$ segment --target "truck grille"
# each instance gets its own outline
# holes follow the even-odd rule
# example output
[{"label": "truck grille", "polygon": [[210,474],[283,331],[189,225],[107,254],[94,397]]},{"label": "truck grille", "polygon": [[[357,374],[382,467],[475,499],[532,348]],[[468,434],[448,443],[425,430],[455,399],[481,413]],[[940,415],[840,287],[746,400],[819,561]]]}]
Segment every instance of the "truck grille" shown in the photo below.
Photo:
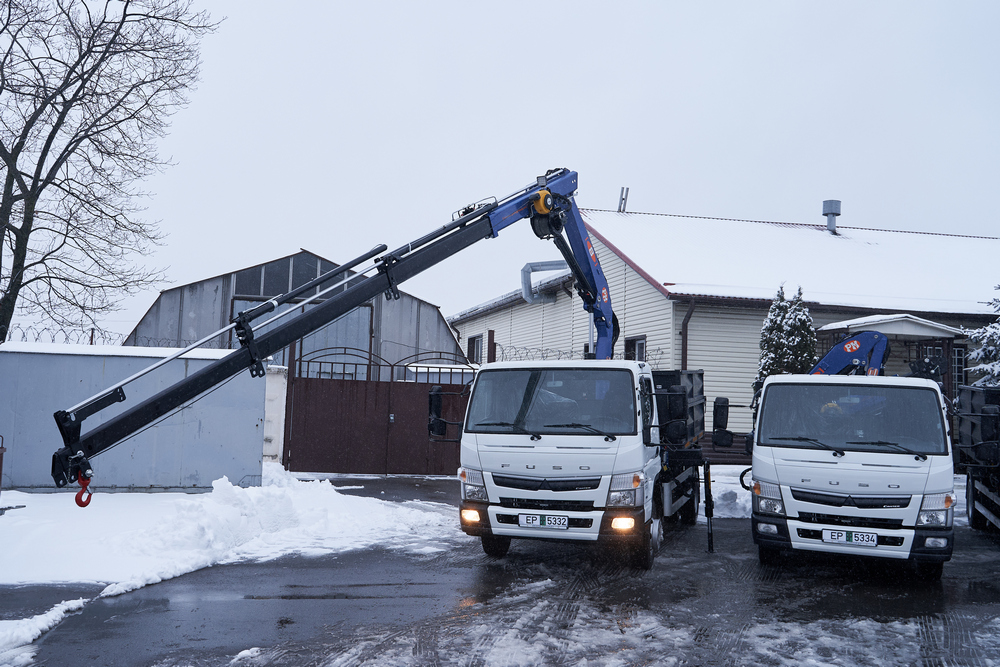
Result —
[{"label": "truck grille", "polygon": [[856,497],[848,495],[827,494],[792,488],[791,492],[794,499],[799,501],[836,507],[844,506],[871,509],[904,508],[908,507],[912,496],[864,497]]},{"label": "truck grille", "polygon": [[494,474],[492,476],[494,484],[501,487],[532,491],[545,490],[558,492],[568,491],[593,490],[599,488],[602,478],[580,478],[546,479],[513,477]]},{"label": "truck grille", "polygon": [[903,521],[900,519],[893,519],[866,517],[856,517],[811,513],[804,513],[800,512],[798,518],[801,522],[852,527],[860,527],[878,529],[897,529],[903,527]]},{"label": "truck grille", "polygon": [[534,499],[508,498],[500,497],[500,506],[508,509],[531,510],[566,511],[592,511],[595,507],[593,501],[569,501],[545,499]]}]

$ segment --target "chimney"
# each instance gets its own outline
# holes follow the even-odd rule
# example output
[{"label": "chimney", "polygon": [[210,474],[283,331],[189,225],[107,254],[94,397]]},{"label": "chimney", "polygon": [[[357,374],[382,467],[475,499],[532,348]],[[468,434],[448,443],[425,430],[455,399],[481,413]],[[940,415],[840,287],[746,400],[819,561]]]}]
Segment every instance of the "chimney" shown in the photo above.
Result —
[{"label": "chimney", "polygon": [[841,200],[825,200],[823,203],[823,214],[827,219],[827,228],[830,233],[837,236],[836,223],[836,217],[840,216],[841,212]]}]

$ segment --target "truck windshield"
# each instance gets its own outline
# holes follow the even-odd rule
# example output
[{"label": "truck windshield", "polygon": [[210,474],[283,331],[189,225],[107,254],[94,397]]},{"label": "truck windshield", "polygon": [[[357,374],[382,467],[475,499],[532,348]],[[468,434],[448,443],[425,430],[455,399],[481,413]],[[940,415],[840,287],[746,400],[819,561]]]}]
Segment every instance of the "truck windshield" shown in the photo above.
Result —
[{"label": "truck windshield", "polygon": [[946,434],[937,393],[930,389],[879,385],[807,384],[774,384],[769,386],[762,400],[759,422],[759,441],[761,445],[777,447],[821,447],[849,451],[873,451],[921,455],[942,455],[947,453]]},{"label": "truck windshield", "polygon": [[484,370],[479,373],[472,395],[465,430],[474,433],[529,433],[534,435],[565,434],[592,437],[596,434],[623,435],[637,433],[633,375],[626,369],[561,368],[557,369],[510,369]]}]

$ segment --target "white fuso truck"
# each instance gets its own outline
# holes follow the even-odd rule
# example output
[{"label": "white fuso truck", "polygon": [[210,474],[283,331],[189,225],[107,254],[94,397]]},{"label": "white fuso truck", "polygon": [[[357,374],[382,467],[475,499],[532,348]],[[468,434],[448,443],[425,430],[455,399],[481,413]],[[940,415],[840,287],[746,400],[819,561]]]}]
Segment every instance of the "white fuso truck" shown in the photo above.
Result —
[{"label": "white fuso truck", "polygon": [[[675,520],[693,525],[698,511],[700,450],[695,445],[705,426],[701,371],[652,371],[646,362],[592,360],[574,361],[506,362],[487,364],[476,375],[461,435],[461,528],[468,534],[481,537],[486,554],[504,557],[513,538],[564,540],[617,545],[637,566],[649,569],[659,548],[664,523]],[[697,387],[665,386],[662,373],[694,373]]]},{"label": "white fuso truck", "polygon": [[784,550],[806,550],[914,561],[919,575],[932,579],[939,578],[953,551],[954,470],[945,399],[934,381],[919,378],[818,374],[769,376],[763,385],[754,431],[747,444],[752,448],[752,533],[762,563],[774,562]]}]

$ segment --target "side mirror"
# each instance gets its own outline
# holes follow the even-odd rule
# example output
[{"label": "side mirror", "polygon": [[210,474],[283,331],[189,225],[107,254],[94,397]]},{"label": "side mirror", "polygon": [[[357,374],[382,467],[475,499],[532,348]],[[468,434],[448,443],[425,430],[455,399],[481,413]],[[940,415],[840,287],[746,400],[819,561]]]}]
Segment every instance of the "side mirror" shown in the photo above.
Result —
[{"label": "side mirror", "polygon": [[996,405],[983,405],[981,414],[980,431],[982,441],[995,441],[1000,439],[1000,410],[1000,406]]},{"label": "side mirror", "polygon": [[684,442],[688,436],[688,426],[686,421],[678,420],[668,422],[665,426],[665,438],[667,443],[674,444],[679,444]]},{"label": "side mirror", "polygon": [[642,430],[642,441],[645,446],[654,446],[658,444],[653,442],[652,437],[652,431],[651,426],[647,425],[643,425]]},{"label": "side mirror", "polygon": [[719,447],[728,448],[732,446],[734,434],[730,431],[723,429],[714,429],[712,436],[712,441],[713,447]]},{"label": "side mirror", "polygon": [[971,447],[972,452],[975,459],[983,464],[993,466],[1000,464],[1000,443],[994,442],[982,442]]},{"label": "side mirror", "polygon": [[752,455],[753,449],[753,445],[755,437],[755,433],[752,429],[750,432],[745,435],[745,453],[748,455]]},{"label": "side mirror", "polygon": [[688,402],[686,392],[682,385],[674,385],[670,387],[667,397],[667,420],[682,420],[686,421],[688,417]]},{"label": "side mirror", "polygon": [[728,428],[729,410],[729,399],[725,397],[715,397],[713,405],[713,431],[724,430]]},{"label": "side mirror", "polygon": [[442,419],[442,405],[443,401],[442,396],[443,392],[442,387],[438,385],[433,385],[429,393],[429,402],[428,433],[430,437],[445,437],[447,430],[447,422]]}]

